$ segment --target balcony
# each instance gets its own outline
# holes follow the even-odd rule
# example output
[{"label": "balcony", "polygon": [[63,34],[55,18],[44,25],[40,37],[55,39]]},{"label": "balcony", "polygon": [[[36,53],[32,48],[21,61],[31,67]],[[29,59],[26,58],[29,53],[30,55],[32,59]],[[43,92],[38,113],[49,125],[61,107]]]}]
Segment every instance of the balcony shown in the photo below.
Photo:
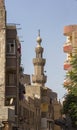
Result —
[{"label": "balcony", "polygon": [[16,69],[17,64],[17,60],[15,56],[14,58],[6,58],[6,68],[8,69],[12,68],[10,69]]},{"label": "balcony", "polygon": [[72,45],[70,43],[66,43],[63,47],[63,51],[66,53],[72,53]]},{"label": "balcony", "polygon": [[72,67],[71,66],[70,62],[68,60],[64,62],[64,70],[71,70]]},{"label": "balcony", "polygon": [[32,79],[33,83],[37,82],[38,83],[45,83],[47,80],[47,76],[43,75],[32,75]]},{"label": "balcony", "polygon": [[33,64],[36,65],[43,65],[44,67],[46,60],[45,59],[39,58],[34,58],[33,60]]}]

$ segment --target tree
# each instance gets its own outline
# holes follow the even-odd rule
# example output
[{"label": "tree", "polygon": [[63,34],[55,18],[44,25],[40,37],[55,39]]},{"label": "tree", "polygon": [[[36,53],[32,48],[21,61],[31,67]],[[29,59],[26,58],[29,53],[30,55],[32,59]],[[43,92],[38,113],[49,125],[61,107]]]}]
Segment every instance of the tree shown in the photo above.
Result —
[{"label": "tree", "polygon": [[68,83],[63,86],[68,90],[68,92],[73,94],[77,96],[77,55],[73,55],[75,56],[72,56],[72,58],[70,62],[72,69],[66,73],[66,79],[68,79]]},{"label": "tree", "polygon": [[63,104],[63,113],[67,115],[69,115],[69,117],[70,117],[72,121],[72,125],[73,127],[77,127],[77,96],[73,95],[75,94],[70,93],[65,96],[65,100]]},{"label": "tree", "polygon": [[67,78],[69,82],[63,86],[67,89],[68,93],[65,97],[65,100],[63,104],[63,114],[64,112],[67,116],[67,113],[70,117],[71,118],[73,127],[76,127],[77,129],[77,54],[73,56],[72,57],[72,58],[70,62],[72,69],[66,73],[66,80]]}]

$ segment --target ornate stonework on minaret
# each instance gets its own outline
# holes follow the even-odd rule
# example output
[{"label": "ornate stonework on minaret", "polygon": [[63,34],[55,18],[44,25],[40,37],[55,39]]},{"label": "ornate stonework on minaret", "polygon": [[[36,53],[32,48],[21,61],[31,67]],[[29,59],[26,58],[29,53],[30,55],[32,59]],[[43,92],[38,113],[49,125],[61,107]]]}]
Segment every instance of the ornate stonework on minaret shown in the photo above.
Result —
[{"label": "ornate stonework on minaret", "polygon": [[37,45],[35,49],[36,54],[36,58],[33,59],[34,69],[34,74],[32,76],[32,82],[36,85],[44,86],[45,82],[46,84],[47,77],[44,73],[44,66],[46,61],[47,60],[43,58],[43,52],[44,50],[41,46],[42,38],[41,40],[40,34],[40,30],[37,38]]},{"label": "ornate stonework on minaret", "polygon": [[4,107],[5,97],[5,60],[6,62],[5,53],[6,39],[6,28],[5,30],[6,26],[6,13],[4,5],[4,0],[0,0],[0,110],[3,105]]}]

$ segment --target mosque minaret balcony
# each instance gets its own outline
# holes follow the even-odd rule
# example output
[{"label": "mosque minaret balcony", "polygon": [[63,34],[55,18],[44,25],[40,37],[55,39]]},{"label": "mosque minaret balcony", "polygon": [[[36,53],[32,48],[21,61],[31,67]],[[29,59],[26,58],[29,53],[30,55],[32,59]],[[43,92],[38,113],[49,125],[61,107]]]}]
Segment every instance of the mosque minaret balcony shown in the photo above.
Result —
[{"label": "mosque minaret balcony", "polygon": [[32,79],[33,83],[44,83],[42,84],[46,83],[47,79],[47,76],[43,75],[32,75]]},{"label": "mosque minaret balcony", "polygon": [[40,65],[44,66],[46,61],[45,59],[39,58],[34,58],[33,60],[33,64],[36,65]]}]

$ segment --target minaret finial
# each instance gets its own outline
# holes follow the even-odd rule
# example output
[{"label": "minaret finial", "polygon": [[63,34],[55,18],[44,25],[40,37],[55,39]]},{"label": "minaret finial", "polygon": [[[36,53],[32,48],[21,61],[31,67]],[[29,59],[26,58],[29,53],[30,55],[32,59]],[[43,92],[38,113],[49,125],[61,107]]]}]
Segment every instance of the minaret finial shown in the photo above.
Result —
[{"label": "minaret finial", "polygon": [[38,45],[41,45],[42,40],[40,36],[40,29],[38,30],[38,34],[37,41]]},{"label": "minaret finial", "polygon": [[38,31],[38,35],[40,38],[40,28]]}]

